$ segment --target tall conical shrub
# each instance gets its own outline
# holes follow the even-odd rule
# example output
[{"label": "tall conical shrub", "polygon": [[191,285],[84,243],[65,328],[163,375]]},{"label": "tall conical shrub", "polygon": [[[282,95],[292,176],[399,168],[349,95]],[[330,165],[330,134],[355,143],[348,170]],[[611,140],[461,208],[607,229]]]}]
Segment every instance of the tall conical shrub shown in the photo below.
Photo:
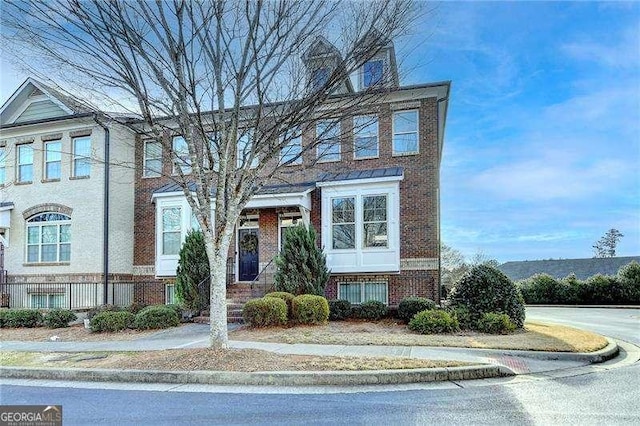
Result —
[{"label": "tall conical shrub", "polygon": [[184,243],[180,251],[176,278],[175,293],[177,301],[187,309],[194,311],[200,311],[204,309],[208,306],[210,283],[210,274],[209,263],[203,235],[201,231],[190,231],[187,235]]},{"label": "tall conical shrub", "polygon": [[326,257],[316,243],[317,235],[312,226],[307,227],[300,225],[286,230],[284,244],[281,252],[275,259],[277,270],[275,276],[275,290],[291,293],[295,295],[306,294],[324,295],[324,290],[329,278],[329,271],[326,265]]}]

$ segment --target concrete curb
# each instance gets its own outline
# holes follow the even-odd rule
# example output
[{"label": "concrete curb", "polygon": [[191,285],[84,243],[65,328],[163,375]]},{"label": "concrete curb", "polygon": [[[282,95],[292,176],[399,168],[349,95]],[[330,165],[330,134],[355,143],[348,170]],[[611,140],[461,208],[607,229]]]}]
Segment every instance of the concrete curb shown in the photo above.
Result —
[{"label": "concrete curb", "polygon": [[0,378],[12,378],[46,380],[62,380],[116,382],[160,383],[226,385],[289,386],[313,386],[322,385],[345,386],[388,384],[404,384],[443,381],[453,381],[511,376],[516,374],[506,367],[493,365],[471,365],[473,366],[395,370],[345,371],[323,371],[309,372],[305,371],[263,372],[178,371],[96,369],[57,369],[14,367],[0,367]]},{"label": "concrete curb", "polygon": [[611,309],[640,309],[640,305],[580,305],[558,304],[526,304],[525,307],[544,308],[588,308]]},{"label": "concrete curb", "polygon": [[[597,351],[585,353],[560,352],[538,351],[508,350],[502,352],[506,355],[524,357],[545,360],[574,361],[579,362],[587,362],[592,364],[601,363],[616,357],[620,350],[617,343],[611,339],[605,336],[602,336],[608,341],[608,345],[604,348]],[[496,350],[491,350],[487,349],[487,351],[494,351]]]}]

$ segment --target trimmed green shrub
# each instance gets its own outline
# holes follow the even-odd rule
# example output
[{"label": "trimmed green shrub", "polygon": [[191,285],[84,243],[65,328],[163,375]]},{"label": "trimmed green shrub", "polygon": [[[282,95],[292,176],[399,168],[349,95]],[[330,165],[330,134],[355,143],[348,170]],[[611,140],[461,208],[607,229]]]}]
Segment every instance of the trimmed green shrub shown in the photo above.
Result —
[{"label": "trimmed green shrub", "polygon": [[398,318],[402,320],[407,323],[419,312],[426,310],[431,310],[436,308],[436,303],[430,299],[422,297],[411,296],[405,298],[401,300],[398,306]]},{"label": "trimmed green shrub", "polygon": [[480,319],[476,322],[476,330],[484,333],[495,334],[507,334],[512,332],[516,329],[516,325],[511,320],[509,316],[505,314],[488,312],[490,313],[484,313]]},{"label": "trimmed green shrub", "polygon": [[87,312],[87,319],[91,320],[92,319],[98,314],[104,312],[118,312],[123,311],[125,310],[121,307],[114,305],[106,304],[108,305],[101,305],[97,307],[93,308],[88,311]]},{"label": "trimmed green shrub", "polygon": [[77,319],[77,315],[70,310],[57,309],[53,309],[48,312],[44,315],[44,325],[50,328],[60,328],[69,327],[69,323]]},{"label": "trimmed green shrub", "polygon": [[316,295],[307,294],[296,296],[292,302],[292,319],[301,324],[321,324],[326,322],[329,317],[329,305],[325,297]]},{"label": "trimmed green shrub", "polygon": [[134,327],[141,330],[150,329],[160,329],[178,326],[179,324],[179,317],[174,309],[166,305],[153,305],[145,308],[135,315],[134,324],[133,322]]},{"label": "trimmed green shrub", "polygon": [[477,321],[484,313],[489,312],[503,313],[507,314],[518,328],[523,327],[525,316],[524,301],[518,288],[508,277],[495,267],[485,264],[475,266],[469,271],[454,285],[449,298],[452,307],[465,306],[469,311],[473,321]]},{"label": "trimmed green shrub", "polygon": [[278,291],[291,293],[295,295],[307,294],[324,295],[324,290],[329,278],[329,272],[326,265],[326,257],[323,252],[318,246],[316,232],[311,225],[308,229],[303,225],[287,228],[285,235],[285,239],[281,253],[275,257],[276,270],[274,287]]},{"label": "trimmed green shrub", "polygon": [[9,311],[8,309],[0,309],[0,328],[5,327],[5,321],[6,316]]},{"label": "trimmed green shrub", "polygon": [[143,309],[147,307],[148,306],[147,304],[134,302],[130,306],[125,309],[129,312],[130,312],[135,315]]},{"label": "trimmed green shrub", "polygon": [[408,327],[410,330],[418,332],[422,334],[447,333],[456,331],[460,328],[457,319],[451,316],[447,311],[436,309],[432,309],[418,312],[409,323]]},{"label": "trimmed green shrub", "polygon": [[619,282],[623,291],[623,295],[620,301],[621,303],[640,304],[640,263],[633,261],[628,264],[620,268],[616,276],[617,281]]},{"label": "trimmed green shrub", "polygon": [[267,297],[263,298],[249,300],[244,306],[243,311],[243,319],[249,326],[254,327],[279,326],[287,323],[287,306],[284,300],[276,297]]},{"label": "trimmed green shrub", "polygon": [[180,250],[179,255],[178,265],[176,273],[175,294],[177,301],[187,309],[193,311],[200,311],[204,309],[209,305],[210,277],[209,261],[206,249],[203,232],[193,230],[188,232],[184,242]]},{"label": "trimmed green shrub", "polygon": [[286,303],[287,307],[287,318],[290,319],[292,318],[292,304],[293,300],[296,296],[290,293],[286,292],[270,292],[272,293],[268,293],[263,297],[274,297],[282,299]]},{"label": "trimmed green shrub", "polygon": [[105,311],[100,313],[99,313],[92,318],[90,322],[90,327],[93,332],[111,332],[120,331],[129,328],[133,325],[135,317],[132,313],[125,311]]},{"label": "trimmed green shrub", "polygon": [[375,321],[379,320],[383,318],[387,315],[388,310],[385,304],[378,301],[370,300],[358,305],[352,306],[352,312],[353,316],[357,318]]},{"label": "trimmed green shrub", "polygon": [[329,320],[333,321],[340,320],[345,320],[351,316],[352,310],[351,303],[347,300],[328,300],[329,308]]},{"label": "trimmed green shrub", "polygon": [[160,306],[165,306],[173,310],[180,321],[183,317],[183,307],[177,304],[168,304],[166,305],[162,305]]},{"label": "trimmed green shrub", "polygon": [[465,306],[460,305],[455,307],[447,309],[451,316],[457,320],[460,328],[464,330],[469,330],[475,328],[475,324],[473,319],[469,311]]},{"label": "trimmed green shrub", "polygon": [[34,328],[42,325],[43,321],[43,317],[42,313],[34,309],[11,309],[6,311],[4,318],[4,327],[11,328]]}]

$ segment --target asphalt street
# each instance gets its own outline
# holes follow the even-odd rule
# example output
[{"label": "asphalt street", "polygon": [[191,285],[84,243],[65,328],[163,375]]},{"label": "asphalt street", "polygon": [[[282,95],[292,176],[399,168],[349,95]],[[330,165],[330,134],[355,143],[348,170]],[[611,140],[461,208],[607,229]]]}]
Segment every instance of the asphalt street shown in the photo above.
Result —
[{"label": "asphalt street", "polygon": [[[384,388],[314,389],[240,389],[198,386],[56,383],[40,383],[32,381],[5,381],[0,387],[0,403],[5,404],[63,404],[65,425],[110,424],[128,425],[237,424],[348,424],[352,425],[493,424],[529,424],[552,425],[560,424],[599,425],[640,424],[640,363],[625,367],[562,378],[531,378],[527,380],[500,379]],[[530,318],[565,323],[591,329],[630,342],[638,342],[638,310],[533,308],[529,310]]]}]

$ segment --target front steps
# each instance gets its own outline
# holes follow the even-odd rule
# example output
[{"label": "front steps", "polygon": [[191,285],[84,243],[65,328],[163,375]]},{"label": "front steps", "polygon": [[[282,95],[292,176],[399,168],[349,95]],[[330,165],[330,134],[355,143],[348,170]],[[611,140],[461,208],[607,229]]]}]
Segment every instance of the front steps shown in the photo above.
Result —
[{"label": "front steps", "polygon": [[[257,292],[255,288],[253,290],[250,283],[235,283],[227,287],[227,319],[228,323],[243,323],[242,310],[245,303],[252,298],[261,297],[262,295]],[[194,318],[194,322],[208,324],[209,322],[209,318],[208,314]]]}]

